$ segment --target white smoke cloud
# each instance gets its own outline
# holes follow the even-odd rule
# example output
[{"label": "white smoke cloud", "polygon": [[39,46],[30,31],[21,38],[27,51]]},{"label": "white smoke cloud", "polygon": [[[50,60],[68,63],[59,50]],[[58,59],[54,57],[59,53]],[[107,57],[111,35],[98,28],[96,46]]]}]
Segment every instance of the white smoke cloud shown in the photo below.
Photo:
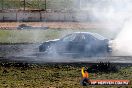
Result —
[{"label": "white smoke cloud", "polygon": [[86,10],[90,12],[91,14],[92,12],[92,16],[96,18],[94,18],[93,19],[97,18],[95,19],[99,19],[97,20],[108,22],[106,21],[120,22],[127,18],[129,14],[130,15],[132,14],[130,14],[132,11],[132,1],[128,0],[103,0],[99,1],[93,0],[96,2],[92,3],[92,4],[91,8],[89,4],[86,5],[86,7],[82,7],[81,10],[85,10],[86,12]]},{"label": "white smoke cloud", "polygon": [[118,37],[114,40],[113,44],[114,42],[113,46],[114,52],[115,53],[119,55],[123,55],[126,56],[127,55],[131,56],[132,54],[132,19],[129,19],[129,21],[128,19],[126,23],[125,21],[125,24],[122,30],[117,36]]},{"label": "white smoke cloud", "polygon": [[[107,24],[107,27],[106,27],[109,32],[112,29],[111,33],[112,32],[117,32],[117,36],[116,37],[113,41],[113,54],[116,55],[121,55],[125,56],[128,55],[132,55],[132,16],[131,18],[132,12],[132,1],[130,0],[98,0],[100,1],[96,0],[92,0],[94,1],[88,0],[89,1],[90,2],[84,2],[80,3],[82,4],[82,8],[79,8],[84,11],[88,11],[91,15],[91,20],[97,21],[101,23],[108,24],[106,23],[111,23],[115,25],[111,26],[113,25],[109,26]],[[120,30],[120,32],[118,31],[116,30]],[[84,3],[85,6],[83,6]],[[121,29],[116,29],[119,28]],[[87,0],[84,0],[86,1],[87,1]],[[87,3],[87,5],[85,4]]]}]

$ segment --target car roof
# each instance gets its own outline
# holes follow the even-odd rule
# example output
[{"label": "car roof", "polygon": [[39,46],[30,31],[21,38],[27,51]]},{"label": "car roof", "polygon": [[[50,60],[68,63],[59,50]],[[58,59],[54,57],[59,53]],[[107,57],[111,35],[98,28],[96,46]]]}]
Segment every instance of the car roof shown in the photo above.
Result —
[{"label": "car roof", "polygon": [[86,32],[74,32],[74,34],[79,34],[86,35],[90,35],[100,40],[103,40],[108,39],[96,33]]}]

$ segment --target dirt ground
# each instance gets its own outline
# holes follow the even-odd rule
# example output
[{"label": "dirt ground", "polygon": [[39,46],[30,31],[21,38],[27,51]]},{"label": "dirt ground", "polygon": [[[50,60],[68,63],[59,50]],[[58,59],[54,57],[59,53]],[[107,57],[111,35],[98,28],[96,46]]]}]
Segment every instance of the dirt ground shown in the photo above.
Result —
[{"label": "dirt ground", "polygon": [[[82,22],[0,22],[0,29],[16,29],[17,26],[21,24],[26,24],[30,26],[39,27],[41,26],[46,27],[58,29],[61,28],[59,29],[63,28],[67,28],[65,29],[72,28],[72,29],[79,28],[103,28],[112,27],[116,24],[108,23],[96,23]],[[117,27],[117,24],[116,25]]]}]

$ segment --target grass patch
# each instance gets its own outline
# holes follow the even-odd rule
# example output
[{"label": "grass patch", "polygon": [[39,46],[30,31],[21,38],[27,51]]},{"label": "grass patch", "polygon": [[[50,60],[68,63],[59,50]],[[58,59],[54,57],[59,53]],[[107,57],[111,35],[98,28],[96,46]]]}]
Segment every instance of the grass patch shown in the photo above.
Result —
[{"label": "grass patch", "polygon": [[110,38],[114,38],[116,34],[116,33],[109,32],[108,30],[102,29],[50,29],[46,30],[0,30],[0,43],[24,43],[22,42],[32,43],[41,42],[52,39],[60,38],[66,35],[67,34],[75,32],[95,32],[100,34],[110,39]]},{"label": "grass patch", "polygon": [[0,42],[3,43],[19,43],[26,42],[30,43],[39,42],[45,41],[49,39],[53,39],[57,37],[58,33],[58,31],[54,30],[49,30],[51,31],[45,30],[0,30]]},{"label": "grass patch", "polygon": [[[80,86],[81,75],[80,71],[81,69],[81,65],[71,65],[49,64],[37,65],[39,64],[29,64],[27,68],[18,66],[11,66],[7,67],[0,65],[0,87],[19,88],[28,87],[33,88],[31,87],[38,88],[49,88],[47,87],[56,88],[82,88],[84,87]],[[131,76],[132,71],[132,67],[121,67],[121,68],[118,72],[114,73],[113,72],[107,73],[100,72],[96,73],[96,75],[95,77],[95,73],[90,73],[90,79],[127,79],[132,81],[132,74]],[[92,88],[107,88],[105,87],[114,88],[120,88],[120,86],[89,86]],[[129,85],[130,88],[132,87],[132,85]],[[26,69],[23,69],[24,68]]]}]

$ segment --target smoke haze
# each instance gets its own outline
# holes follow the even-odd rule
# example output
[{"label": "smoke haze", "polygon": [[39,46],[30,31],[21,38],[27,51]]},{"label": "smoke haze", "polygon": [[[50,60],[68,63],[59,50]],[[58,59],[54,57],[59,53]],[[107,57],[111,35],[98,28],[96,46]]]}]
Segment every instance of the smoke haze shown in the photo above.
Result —
[{"label": "smoke haze", "polygon": [[[86,1],[81,3],[82,5],[81,10],[87,11],[91,13],[92,17],[91,20],[95,20],[101,23],[109,23],[109,22],[115,25],[111,26],[113,27],[109,26],[105,27],[108,28],[105,30],[112,30],[112,32],[117,32],[117,35],[112,42],[113,44],[112,43],[113,51],[113,55],[126,56],[130,55],[131,57],[132,53],[132,16],[131,18],[132,12],[132,1],[130,0],[99,0],[101,1],[93,0],[94,1],[89,0],[87,1],[89,2],[85,2],[88,0],[85,0]],[[85,5],[84,7],[82,6]],[[119,29],[116,28],[121,28]],[[116,30],[121,30],[119,31]]]},{"label": "smoke haze", "polygon": [[126,55],[124,56],[128,55],[132,55],[132,19],[129,19],[129,21],[128,19],[126,23],[125,21],[125,24],[121,31],[117,36],[115,40],[113,41],[113,45],[114,53],[120,55]]}]

